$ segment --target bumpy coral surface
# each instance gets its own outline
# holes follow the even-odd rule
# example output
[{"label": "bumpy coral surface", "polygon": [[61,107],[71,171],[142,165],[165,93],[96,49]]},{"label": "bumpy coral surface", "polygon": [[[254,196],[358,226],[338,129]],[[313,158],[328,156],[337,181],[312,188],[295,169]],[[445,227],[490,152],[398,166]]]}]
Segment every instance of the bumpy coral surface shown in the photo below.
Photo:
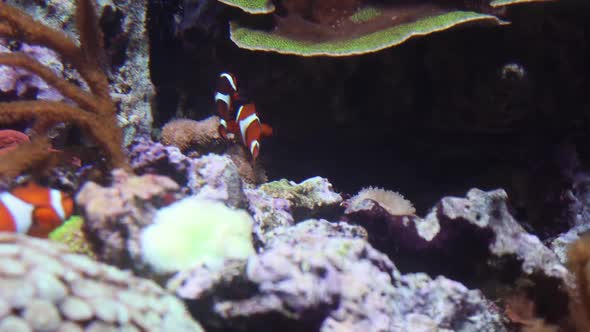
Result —
[{"label": "bumpy coral surface", "polygon": [[337,208],[342,201],[342,197],[334,191],[332,185],[327,179],[320,177],[313,177],[298,183],[284,179],[268,183],[261,185],[259,189],[272,197],[286,199],[289,203],[295,219],[303,219],[315,217],[322,213],[326,213]]},{"label": "bumpy coral surface", "polygon": [[0,232],[0,331],[154,331],[203,331],[197,322],[191,319],[182,303],[152,282],[138,278],[111,266],[96,262],[84,256],[70,253],[60,245],[44,240],[30,238],[22,235]]},{"label": "bumpy coral surface", "polygon": [[219,117],[215,116],[208,117],[210,118],[199,121],[188,119],[178,119],[170,121],[162,128],[161,139],[165,145],[171,145],[177,147],[182,151],[187,151],[190,147],[200,150],[210,148],[211,144],[220,138],[217,128],[219,125]]}]

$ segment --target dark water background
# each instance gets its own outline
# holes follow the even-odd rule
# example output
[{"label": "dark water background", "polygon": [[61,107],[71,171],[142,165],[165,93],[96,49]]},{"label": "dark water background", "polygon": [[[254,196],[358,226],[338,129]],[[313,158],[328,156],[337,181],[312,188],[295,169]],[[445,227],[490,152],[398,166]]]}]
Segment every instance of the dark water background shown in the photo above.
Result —
[{"label": "dark water background", "polygon": [[[505,188],[518,206],[531,189],[525,184],[537,181],[551,183],[560,173],[560,146],[574,144],[583,163],[586,158],[590,104],[587,96],[590,86],[587,74],[590,39],[590,6],[582,2],[565,0],[557,3],[515,5],[504,17],[514,23],[504,27],[469,26],[411,40],[398,47],[363,56],[342,58],[306,58],[238,49],[228,38],[227,21],[240,13],[211,5],[204,9],[179,11],[191,1],[152,2],[150,28],[152,43],[152,76],[158,92],[155,120],[158,127],[174,117],[203,118],[214,113],[212,100],[215,79],[220,72],[230,71],[237,75],[240,87],[249,98],[256,102],[262,120],[275,128],[274,135],[262,141],[260,162],[264,165],[271,180],[283,178],[298,181],[314,176],[328,177],[337,190],[351,194],[366,186],[378,186],[402,192],[423,213],[444,195],[463,195],[470,188],[490,189]],[[522,77],[502,76],[502,67],[513,62],[525,70]],[[185,15],[193,19],[178,20]],[[179,34],[179,21],[184,30]]]}]

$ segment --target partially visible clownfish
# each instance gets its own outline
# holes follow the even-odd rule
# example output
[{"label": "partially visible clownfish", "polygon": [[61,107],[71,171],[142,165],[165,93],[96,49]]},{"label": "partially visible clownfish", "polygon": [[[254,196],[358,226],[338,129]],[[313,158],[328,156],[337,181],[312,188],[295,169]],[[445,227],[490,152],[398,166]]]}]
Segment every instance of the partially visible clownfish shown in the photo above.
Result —
[{"label": "partially visible clownfish", "polygon": [[257,115],[255,105],[253,104],[248,104],[239,106],[235,121],[238,124],[240,136],[244,145],[248,148],[254,160],[257,158],[260,150],[260,138],[264,136],[268,136],[272,135],[272,128],[268,125],[261,123]]},{"label": "partially visible clownfish", "polygon": [[[261,123],[256,111],[255,105],[251,103],[244,104],[238,99],[240,98],[237,86],[237,80],[233,74],[227,73],[221,73],[218,79],[215,97],[217,112],[220,117],[220,124],[218,128],[220,136],[225,139],[231,138],[230,134],[234,137],[240,137],[241,141],[249,150],[252,156],[253,160],[257,159],[260,149],[260,141],[261,137],[272,135],[272,129],[269,125]],[[236,105],[239,105],[236,112]]]},{"label": "partially visible clownfish", "polygon": [[49,233],[59,226],[72,215],[74,204],[72,198],[68,195],[56,189],[42,187],[32,183],[25,186],[17,187],[9,192],[7,191],[0,193],[0,231],[15,232],[22,233],[38,237],[47,237]]},{"label": "partially visible clownfish", "polygon": [[236,101],[239,97],[237,87],[237,80],[233,74],[227,73],[222,73],[218,78],[215,96],[215,100],[217,112],[220,118],[220,125],[218,129],[220,136],[227,139],[228,133],[235,133],[236,126],[234,118],[235,118],[234,105]]}]

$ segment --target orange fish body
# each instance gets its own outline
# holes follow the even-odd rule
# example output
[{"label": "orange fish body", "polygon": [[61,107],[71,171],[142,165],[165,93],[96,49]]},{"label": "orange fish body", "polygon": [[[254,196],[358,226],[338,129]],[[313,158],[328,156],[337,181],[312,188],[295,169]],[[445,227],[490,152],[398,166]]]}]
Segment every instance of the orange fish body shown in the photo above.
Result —
[{"label": "orange fish body", "polygon": [[70,217],[73,212],[73,201],[71,197],[55,189],[47,188],[32,184],[16,188],[9,192],[4,192],[0,193],[0,231],[18,232],[40,237],[47,237],[49,233],[57,227],[61,225],[64,220]]},{"label": "orange fish body", "polygon": [[254,160],[256,160],[259,154],[260,148],[260,138],[264,136],[268,136],[272,134],[272,128],[269,126],[261,123],[257,115],[255,105],[252,104],[241,105],[236,116],[236,121],[239,128],[239,135],[242,139],[242,143],[248,148]]},{"label": "orange fish body", "polygon": [[231,133],[234,137],[238,137],[249,150],[252,156],[253,160],[257,159],[260,149],[260,138],[266,136],[272,135],[272,128],[261,122],[257,115],[255,105],[251,103],[239,106],[236,114],[235,108],[239,97],[237,85],[237,80],[233,74],[227,73],[221,73],[218,79],[217,86],[217,91],[215,97],[217,112],[220,117],[220,123],[218,130],[221,137],[225,139],[229,138]]}]

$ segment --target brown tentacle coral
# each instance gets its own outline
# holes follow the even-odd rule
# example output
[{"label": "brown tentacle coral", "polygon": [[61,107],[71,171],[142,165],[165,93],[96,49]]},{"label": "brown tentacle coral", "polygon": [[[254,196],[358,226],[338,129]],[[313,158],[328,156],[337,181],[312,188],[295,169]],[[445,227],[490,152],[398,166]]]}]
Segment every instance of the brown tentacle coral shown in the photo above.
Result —
[{"label": "brown tentacle coral", "polygon": [[[76,21],[80,39],[80,47],[64,33],[46,26],[36,21],[29,15],[3,2],[0,2],[0,37],[15,39],[23,42],[47,47],[59,53],[65,61],[70,62],[88,85],[90,92],[68,82],[37,61],[22,53],[0,54],[0,64],[23,68],[40,77],[77,105],[77,107],[64,102],[42,101],[24,101],[0,103],[0,123],[6,124],[19,121],[35,119],[38,128],[45,128],[36,134],[43,135],[50,125],[60,122],[69,122],[78,126],[96,142],[105,153],[112,167],[127,167],[126,158],[122,150],[122,133],[116,122],[116,106],[110,96],[107,76],[101,66],[102,42],[102,35],[98,25],[98,19],[94,4],[91,0],[77,0]],[[43,140],[39,138],[22,149],[36,147],[34,153],[28,154],[21,153],[20,148],[5,155],[0,162],[0,174],[13,175],[18,173],[47,156],[46,150],[37,148]],[[19,158],[19,162],[15,162],[14,158]]]}]

